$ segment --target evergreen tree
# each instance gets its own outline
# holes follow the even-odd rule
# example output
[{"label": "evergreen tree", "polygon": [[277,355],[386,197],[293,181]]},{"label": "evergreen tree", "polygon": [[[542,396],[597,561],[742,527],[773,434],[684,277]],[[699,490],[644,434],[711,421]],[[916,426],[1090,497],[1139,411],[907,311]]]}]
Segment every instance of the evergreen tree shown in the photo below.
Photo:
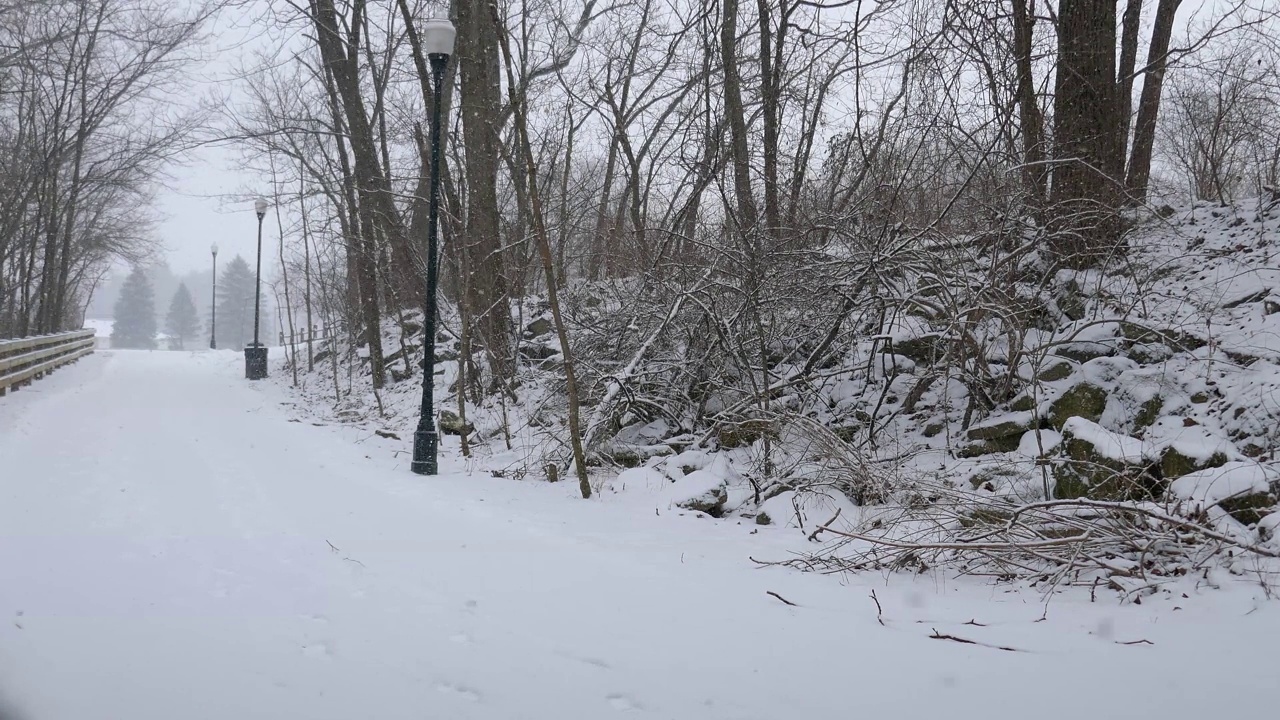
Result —
[{"label": "evergreen tree", "polygon": [[155,349],[157,326],[152,286],[145,273],[140,268],[135,268],[125,281],[114,307],[114,323],[111,338],[112,348]]},{"label": "evergreen tree", "polygon": [[200,329],[196,310],[192,297],[185,284],[181,282],[173,295],[166,319],[166,332],[176,341],[176,349],[185,349],[185,342],[198,334]]},{"label": "evergreen tree", "polygon": [[253,336],[255,276],[252,270],[244,259],[237,254],[218,275],[217,290],[217,325],[216,332],[219,347],[237,349],[252,343]]}]

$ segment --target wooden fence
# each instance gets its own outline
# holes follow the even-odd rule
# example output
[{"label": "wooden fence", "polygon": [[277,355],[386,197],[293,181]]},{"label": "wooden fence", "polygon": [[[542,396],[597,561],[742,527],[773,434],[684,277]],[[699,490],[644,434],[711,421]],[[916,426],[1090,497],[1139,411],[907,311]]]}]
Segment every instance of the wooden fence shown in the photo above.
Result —
[{"label": "wooden fence", "polygon": [[9,389],[19,389],[65,365],[93,352],[95,331],[88,329],[48,335],[9,340],[0,340],[0,396],[5,395]]}]

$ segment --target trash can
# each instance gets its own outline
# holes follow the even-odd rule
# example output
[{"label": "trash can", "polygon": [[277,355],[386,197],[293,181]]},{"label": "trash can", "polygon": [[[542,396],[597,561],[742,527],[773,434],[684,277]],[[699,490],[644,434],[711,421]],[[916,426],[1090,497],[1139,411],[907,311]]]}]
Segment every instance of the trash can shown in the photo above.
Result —
[{"label": "trash can", "polygon": [[261,345],[251,345],[244,348],[245,362],[245,375],[247,380],[257,380],[267,378],[268,352],[268,347]]}]

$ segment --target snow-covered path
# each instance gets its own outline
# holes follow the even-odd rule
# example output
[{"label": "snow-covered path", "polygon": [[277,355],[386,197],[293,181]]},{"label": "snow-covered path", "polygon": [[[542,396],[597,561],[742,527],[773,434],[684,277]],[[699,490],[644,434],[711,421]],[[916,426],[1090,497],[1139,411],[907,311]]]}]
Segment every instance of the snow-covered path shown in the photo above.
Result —
[{"label": "snow-covered path", "polygon": [[[952,717],[1079,717],[1079,713],[1139,717],[1269,716],[1275,708],[1274,666],[1280,614],[1241,589],[1119,607],[1111,596],[1091,605],[1085,595],[1055,599],[1044,623],[1039,596],[926,578],[854,578],[850,587],[827,577],[754,567],[747,555],[783,558],[795,531],[729,526],[621,503],[570,501],[571,488],[468,476],[460,472],[429,480],[291,414],[276,386],[246,383],[235,353],[100,353],[0,402],[0,696],[25,720],[253,718],[347,719],[609,718],[622,713],[655,718]],[[1019,653],[928,638],[932,630],[1028,651]],[[878,625],[870,587],[883,603],[886,625]],[[800,604],[790,608],[765,593],[771,590]]]}]

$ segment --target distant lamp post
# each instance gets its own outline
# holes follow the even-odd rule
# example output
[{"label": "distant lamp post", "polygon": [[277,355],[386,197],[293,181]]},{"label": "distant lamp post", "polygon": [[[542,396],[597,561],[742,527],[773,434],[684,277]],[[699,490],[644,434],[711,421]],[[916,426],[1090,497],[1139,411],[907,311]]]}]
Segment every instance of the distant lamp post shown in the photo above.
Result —
[{"label": "distant lamp post", "polygon": [[255,310],[254,327],[254,339],[252,344],[244,349],[246,378],[250,380],[259,380],[267,377],[268,349],[259,342],[260,310],[261,254],[262,242],[262,225],[269,204],[263,197],[255,201],[255,210],[258,222],[256,271],[254,305]]},{"label": "distant lamp post", "polygon": [[216,270],[216,260],[219,246],[215,243],[211,245],[213,277],[211,285],[211,324],[210,328],[211,332],[210,347],[211,350],[216,350]]},{"label": "distant lamp post", "polygon": [[427,248],[427,269],[423,348],[424,354],[423,392],[419,422],[415,434],[411,470],[418,475],[436,475],[438,470],[437,460],[439,437],[436,427],[433,403],[435,326],[437,311],[436,301],[438,268],[437,242],[442,112],[442,93],[445,71],[454,48],[456,30],[447,18],[431,17],[422,26],[422,41],[431,65],[434,97],[430,130],[431,139],[430,197]]}]

